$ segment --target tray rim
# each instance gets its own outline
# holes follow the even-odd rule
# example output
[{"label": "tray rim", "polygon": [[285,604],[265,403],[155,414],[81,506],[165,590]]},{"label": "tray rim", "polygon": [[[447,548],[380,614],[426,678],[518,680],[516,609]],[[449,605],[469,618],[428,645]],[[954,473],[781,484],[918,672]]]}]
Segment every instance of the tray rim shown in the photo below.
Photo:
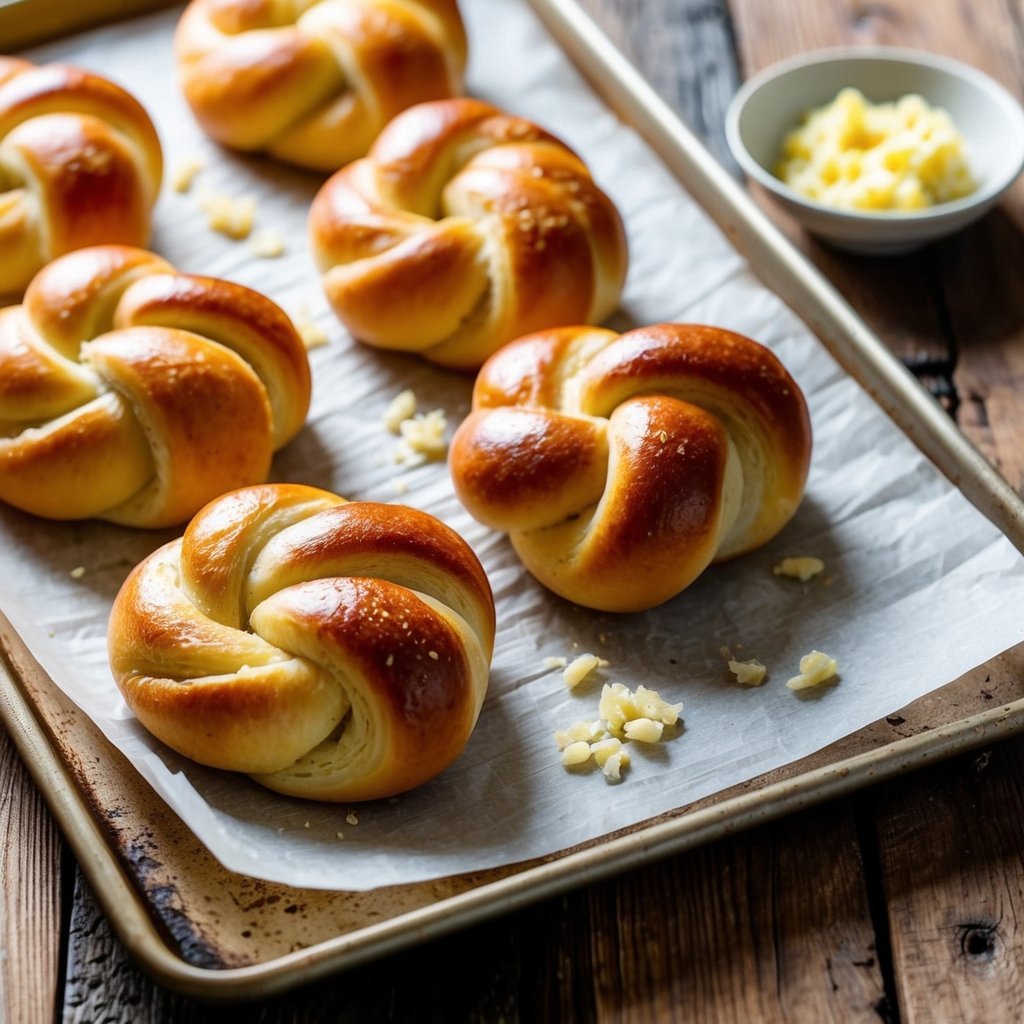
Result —
[{"label": "tray rim", "polygon": [[145,971],[170,989],[210,1001],[241,1001],[273,995],[380,957],[548,898],[838,797],[925,765],[1024,732],[1024,697],[966,717],[701,808],[523,870],[381,922],[318,943],[307,948],[244,967],[213,969],[194,966],[173,952],[157,929],[143,898],[117,860],[92,809],[48,737],[36,709],[4,654],[0,655],[0,718],[119,938]]},{"label": "tray rim", "polygon": [[[119,863],[90,806],[48,736],[40,715],[5,656],[0,660],[0,718],[77,858],[82,871],[120,939],[147,972],[169,988],[203,999],[229,1001],[267,996],[566,891],[667,856],[959,753],[1024,731],[1024,698],[826,765],[594,845],[389,919],[255,965],[217,970],[189,965],[168,946],[154,924],[144,900]],[[960,431],[821,274],[771,223],[746,191],[728,174],[575,0],[527,0],[559,44],[610,108],[636,129],[762,278],[804,321],[830,353],[968,499],[1024,553],[1024,502]],[[166,0],[148,0],[148,7],[166,6]]]}]

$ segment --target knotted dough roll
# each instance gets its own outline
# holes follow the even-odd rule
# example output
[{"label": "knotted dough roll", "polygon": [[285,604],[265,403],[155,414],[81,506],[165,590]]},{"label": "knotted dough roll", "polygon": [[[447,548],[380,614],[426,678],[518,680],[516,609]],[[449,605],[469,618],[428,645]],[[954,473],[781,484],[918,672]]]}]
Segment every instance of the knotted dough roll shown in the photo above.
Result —
[{"label": "knotted dough roll", "polygon": [[502,344],[526,332],[567,323],[597,323],[609,315],[618,302],[627,268],[627,242],[619,215],[578,157],[541,127],[476,100],[460,99],[421,104],[394,118],[365,157],[336,173],[319,192],[310,211],[311,240],[330,304],[353,336],[376,347],[415,352],[441,365],[474,370]]},{"label": "knotted dough roll", "polygon": [[48,265],[33,280],[21,305],[0,309],[0,499],[26,511],[54,519],[101,518],[131,526],[160,527],[182,522],[213,497],[229,489],[266,480],[273,452],[290,440],[303,425],[310,400],[310,373],[303,341],[284,312],[263,295],[224,280],[182,274],[150,251],[122,246],[98,246],[70,253]]},{"label": "knotted dough roll", "polygon": [[421,784],[439,773],[460,754],[475,724],[486,691],[495,627],[493,599],[484,571],[465,541],[434,517],[408,507],[345,500],[326,491],[299,485],[265,485],[234,491],[207,505],[191,522],[182,538],[159,549],[132,571],[115,600],[110,620],[109,651],[114,677],[129,707],[155,736],[189,758],[214,767],[250,773],[262,784],[282,793],[326,801],[362,800],[388,796]]},{"label": "knotted dough roll", "polygon": [[457,494],[474,518],[508,534],[525,567],[546,587],[578,604],[608,611],[632,611],[652,607],[680,593],[712,562],[731,558],[767,542],[790,520],[802,497],[811,451],[811,429],[801,390],[771,351],[746,337],[714,327],[660,323],[619,335],[604,329],[569,327],[529,335],[506,346],[483,366],[474,389],[473,410],[452,438],[450,465]]},{"label": "knotted dough roll", "polygon": [[394,114],[416,103],[459,94],[466,60],[466,39],[456,0],[193,0],[181,17],[175,36],[176,59],[184,94],[203,130],[217,141],[236,149],[266,152],[285,161],[313,170],[332,171],[365,154],[374,138]]},{"label": "knotted dough roll", "polygon": [[162,154],[157,134],[145,110],[129,93],[100,76],[73,67],[56,65],[38,66],[16,58],[0,57],[0,296],[20,295],[38,269],[55,257],[78,248],[103,243],[148,244],[152,210],[159,192],[162,174]]}]

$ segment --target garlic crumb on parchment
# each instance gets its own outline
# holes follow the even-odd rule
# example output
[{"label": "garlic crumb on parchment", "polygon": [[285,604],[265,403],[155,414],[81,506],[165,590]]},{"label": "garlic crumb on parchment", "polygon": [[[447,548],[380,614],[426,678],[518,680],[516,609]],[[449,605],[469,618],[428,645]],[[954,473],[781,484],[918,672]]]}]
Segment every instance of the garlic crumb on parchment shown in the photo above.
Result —
[{"label": "garlic crumb on parchment", "polygon": [[758,660],[753,658],[744,660],[736,658],[729,646],[722,646],[718,651],[726,662],[729,670],[736,677],[736,681],[746,686],[757,686],[763,683],[767,675],[767,667]]},{"label": "garlic crumb on parchment", "polygon": [[813,556],[795,556],[783,558],[778,564],[773,567],[773,573],[778,576],[784,576],[806,582],[822,572],[825,568],[823,560]]},{"label": "garlic crumb on parchment", "polygon": [[447,426],[446,415],[442,409],[435,409],[425,413],[418,413],[400,423],[399,427],[401,438],[395,450],[395,461],[400,464],[415,466],[428,461],[441,461],[447,456],[448,444],[446,436]]},{"label": "garlic crumb on parchment", "polygon": [[401,431],[401,423],[414,416],[417,410],[417,399],[415,393],[410,389],[405,389],[397,394],[390,402],[382,418],[385,427],[393,434],[399,435]]},{"label": "garlic crumb on parchment", "polygon": [[207,217],[207,226],[212,230],[235,240],[241,240],[247,238],[251,232],[254,224],[256,204],[256,198],[250,195],[238,197],[206,192],[199,195],[198,204]]},{"label": "garlic crumb on parchment", "polygon": [[278,230],[273,228],[263,228],[252,233],[248,242],[250,250],[256,255],[262,258],[273,259],[282,256],[286,250],[284,238]]},{"label": "garlic crumb on parchment", "polygon": [[662,740],[665,726],[676,724],[683,704],[669,704],[656,692],[640,685],[635,692],[622,684],[606,684],[603,688],[598,710],[599,719],[579,721],[553,734],[561,755],[562,764],[566,767],[582,766],[593,759],[609,782],[622,782],[622,770],[631,763],[627,745],[630,741],[654,745]]},{"label": "garlic crumb on parchment", "polygon": [[838,663],[834,658],[820,651],[813,650],[801,658],[799,666],[799,674],[789,679],[785,685],[792,690],[800,690],[816,686],[829,681],[838,676]]},{"label": "garlic crumb on parchment", "polygon": [[563,672],[563,679],[568,689],[575,689],[590,673],[596,669],[607,667],[609,662],[591,653],[585,653],[579,655],[571,662],[566,665]]},{"label": "garlic crumb on parchment", "polygon": [[170,175],[170,183],[174,191],[178,193],[185,193],[190,190],[196,177],[205,167],[204,161],[196,155],[191,155],[180,158],[175,164]]}]

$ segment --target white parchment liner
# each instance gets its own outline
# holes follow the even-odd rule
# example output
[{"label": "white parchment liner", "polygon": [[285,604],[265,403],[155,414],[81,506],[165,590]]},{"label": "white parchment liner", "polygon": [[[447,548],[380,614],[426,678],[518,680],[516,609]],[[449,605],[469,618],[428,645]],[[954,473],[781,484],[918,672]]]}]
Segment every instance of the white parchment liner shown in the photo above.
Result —
[{"label": "white parchment liner", "polygon": [[[489,697],[466,753],[441,777],[409,795],[359,807],[357,826],[345,821],[350,807],[323,806],[273,795],[244,778],[192,765],[152,740],[130,716],[110,680],[105,647],[106,618],[114,595],[133,563],[179,531],[143,533],[95,523],[57,524],[0,511],[0,602],[41,663],[229,869],[301,887],[362,889],[481,869],[549,853],[685,804],[810,753],[915,699],[1023,639],[1024,565],[1009,543],[955,491],[837,367],[804,326],[764,287],[648,149],[593,96],[523,2],[516,0],[464,0],[472,51],[469,91],[546,125],[577,149],[621,208],[631,237],[632,263],[617,328],[669,319],[713,323],[749,334],[774,348],[809,395],[816,451],[807,496],[794,522],[767,548],[707,573],[679,598],[649,613],[601,616],[551,597],[521,569],[506,540],[473,522],[456,501],[443,463],[404,470],[393,462],[394,441],[380,419],[396,392],[411,386],[424,408],[443,407],[454,426],[468,409],[471,379],[355,345],[328,313],[305,242],[306,211],[321,178],[223,152],[200,135],[175,86],[170,45],[177,9],[106,28],[33,50],[35,60],[65,60],[103,72],[135,92],[156,120],[169,165],[198,154],[206,164],[190,194],[163,191],[152,246],[184,270],[230,278],[266,292],[292,314],[309,313],[331,334],[330,345],[313,351],[314,402],[307,428],[275,461],[274,478],[317,484],[354,499],[401,500],[439,516],[469,540],[487,568],[497,599],[499,629]],[[631,743],[632,763],[622,784],[611,785],[597,772],[570,773],[561,766],[552,732],[582,718],[593,718],[602,681],[644,684],[684,704],[685,728],[655,748]],[[258,225],[283,231],[289,251],[273,261],[207,230],[195,198],[203,190],[258,197]],[[812,647],[834,655],[842,668],[839,683],[797,696],[783,685]],[[544,658],[598,652],[610,665],[571,694]],[[769,665],[770,679],[759,689],[736,685],[718,653],[723,644]],[[806,585],[772,575],[781,556],[819,555],[827,571]]]}]

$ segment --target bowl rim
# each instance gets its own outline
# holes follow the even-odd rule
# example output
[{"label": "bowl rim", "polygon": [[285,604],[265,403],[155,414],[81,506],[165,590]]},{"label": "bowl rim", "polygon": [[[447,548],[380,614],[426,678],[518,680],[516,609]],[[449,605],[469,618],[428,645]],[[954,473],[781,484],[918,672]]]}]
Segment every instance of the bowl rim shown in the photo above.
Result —
[{"label": "bowl rim", "polygon": [[[746,174],[786,201],[820,215],[826,215],[841,221],[862,223],[868,221],[888,224],[932,222],[958,218],[961,213],[994,203],[1013,183],[1024,168],[1024,108],[1008,90],[988,74],[965,62],[928,51],[906,47],[879,45],[848,45],[813,50],[774,62],[747,79],[733,97],[727,109],[725,121],[726,139],[732,154]],[[1003,172],[967,196],[918,210],[854,210],[836,207],[804,196],[763,167],[747,150],[739,128],[741,115],[751,97],[772,81],[808,67],[834,63],[879,60],[930,68],[956,79],[968,81],[990,96],[1003,110],[1010,122],[1018,123],[1013,138],[1016,150],[1005,163]]]}]

